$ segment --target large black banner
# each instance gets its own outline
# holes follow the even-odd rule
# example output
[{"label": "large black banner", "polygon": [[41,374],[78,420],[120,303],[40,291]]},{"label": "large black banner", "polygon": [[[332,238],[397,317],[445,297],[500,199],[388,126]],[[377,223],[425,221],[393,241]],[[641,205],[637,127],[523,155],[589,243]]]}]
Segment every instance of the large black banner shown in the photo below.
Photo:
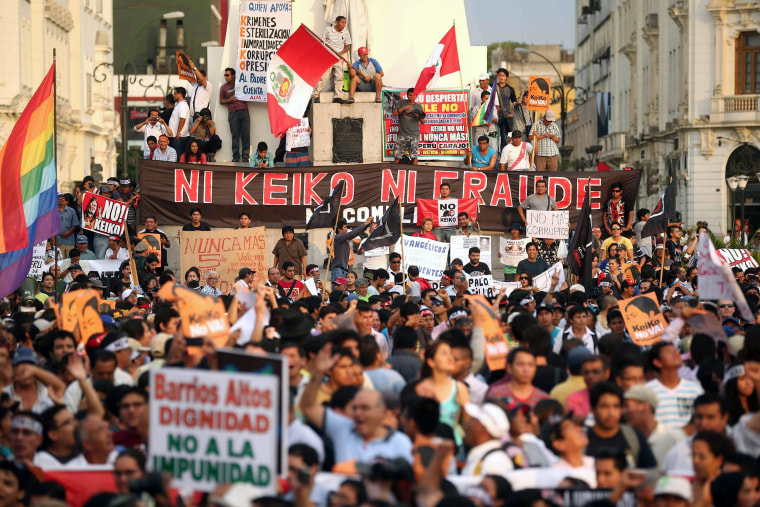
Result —
[{"label": "large black banner", "polygon": [[609,197],[609,186],[617,181],[623,185],[625,201],[633,206],[638,192],[641,171],[579,172],[482,172],[435,166],[409,166],[386,163],[313,167],[260,169],[233,166],[184,164],[143,160],[140,169],[140,216],[155,215],[160,224],[182,224],[188,222],[191,208],[201,208],[204,221],[214,227],[237,227],[240,211],[250,211],[253,221],[252,226],[281,227],[285,223],[298,227],[304,227],[312,211],[342,178],[347,182],[340,212],[349,225],[364,222],[370,214],[379,220],[397,196],[404,211],[404,224],[415,223],[416,199],[438,198],[440,184],[447,181],[451,186],[451,198],[478,198],[481,202],[478,217],[482,230],[505,231],[512,223],[521,221],[516,206],[534,191],[535,182],[540,179],[547,180],[549,194],[554,197],[560,210],[569,209],[572,224],[578,220],[587,188],[590,192],[594,225],[601,222],[603,205]]}]

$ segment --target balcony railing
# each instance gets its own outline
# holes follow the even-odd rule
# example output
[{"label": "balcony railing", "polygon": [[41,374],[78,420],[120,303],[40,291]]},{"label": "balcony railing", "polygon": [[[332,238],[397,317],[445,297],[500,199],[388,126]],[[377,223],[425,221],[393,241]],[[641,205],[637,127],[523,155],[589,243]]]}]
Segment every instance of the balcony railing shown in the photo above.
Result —
[{"label": "balcony railing", "polygon": [[711,122],[716,123],[725,122],[729,123],[736,122],[760,122],[760,95],[756,94],[736,95],[716,96],[712,97],[711,104]]}]

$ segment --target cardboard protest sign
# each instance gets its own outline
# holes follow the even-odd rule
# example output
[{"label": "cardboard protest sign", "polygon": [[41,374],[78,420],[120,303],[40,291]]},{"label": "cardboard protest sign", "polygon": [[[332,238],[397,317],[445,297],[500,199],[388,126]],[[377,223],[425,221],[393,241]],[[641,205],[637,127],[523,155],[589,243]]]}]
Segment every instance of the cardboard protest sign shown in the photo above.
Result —
[{"label": "cardboard protest sign", "polygon": [[218,347],[224,346],[229,336],[230,328],[224,304],[215,297],[201,294],[197,291],[166,282],[157,293],[157,296],[177,305],[181,320],[183,333],[186,338],[197,338],[210,337]]},{"label": "cardboard protest sign", "polygon": [[277,464],[281,458],[276,452],[280,433],[278,425],[282,399],[278,376],[269,375],[161,368],[150,370],[151,393],[149,411],[150,442],[148,451],[150,457],[149,468],[153,471],[171,473],[173,486],[202,491],[211,491],[221,483],[244,482],[260,487],[263,494],[276,494]]},{"label": "cardboard protest sign", "polygon": [[[403,252],[403,272],[406,273],[409,266],[417,266],[421,277],[427,280],[439,280],[443,274],[443,270],[446,269],[449,245],[445,243],[439,242],[424,238],[403,235],[393,248],[395,252]],[[401,245],[403,239],[403,251]]]},{"label": "cardboard protest sign", "polygon": [[529,76],[529,97],[527,109],[535,111],[546,111],[550,105],[551,83],[551,79],[547,77],[541,77]]},{"label": "cardboard protest sign", "polygon": [[159,233],[146,233],[138,233],[137,235],[141,242],[146,243],[148,247],[146,255],[152,254],[157,256],[160,265],[162,261],[161,246],[161,237]]},{"label": "cardboard protest sign", "polygon": [[256,272],[254,279],[254,285],[266,280],[267,268],[265,232],[265,227],[257,227],[245,229],[219,229],[209,232],[198,231],[182,232],[180,239],[180,260],[182,273],[193,266],[198,267],[201,274],[201,280],[205,281],[207,271],[216,271],[219,275],[219,282],[217,286],[223,293],[229,293],[241,268],[247,267]]},{"label": "cardboard protest sign", "polygon": [[716,251],[719,259],[732,268],[734,267],[738,267],[743,270],[760,267],[757,262],[747,249],[733,249],[723,248]]},{"label": "cardboard protest sign", "polygon": [[294,148],[308,147],[311,143],[311,136],[308,118],[302,118],[297,125],[287,130],[286,135],[286,151],[290,151]]},{"label": "cardboard protest sign", "polygon": [[569,211],[549,211],[527,210],[526,219],[526,237],[549,239],[568,239],[570,234],[569,221]]},{"label": "cardboard protest sign", "polygon": [[502,370],[506,369],[506,363],[508,352],[509,352],[506,340],[492,341],[486,338],[485,343],[485,352],[486,360],[489,370],[492,371]]},{"label": "cardboard protest sign", "polygon": [[32,261],[29,272],[27,276],[37,280],[41,280],[43,274],[47,271],[45,262],[46,252],[46,241],[42,241],[42,242],[35,244],[33,248],[33,252]]},{"label": "cardboard protest sign", "polygon": [[565,280],[564,270],[562,264],[558,262],[547,270],[533,278],[533,285],[543,292],[548,292],[551,287],[551,283],[552,277],[555,272],[559,272],[559,280],[554,292],[559,292]]},{"label": "cardboard protest sign", "polygon": [[463,235],[455,235],[450,238],[450,254],[451,259],[460,258],[466,265],[469,258],[469,249],[477,246],[480,250],[480,257],[479,261],[486,264],[491,268],[491,236],[478,236],[472,235],[468,237]]},{"label": "cardboard protest sign", "polygon": [[270,62],[277,51],[290,36],[292,31],[292,15],[291,0],[258,0],[254,2],[239,2],[238,22],[234,21],[238,37],[236,41],[228,41],[236,58],[235,94],[238,99],[244,101],[267,102],[267,75]]},{"label": "cardboard protest sign", "polygon": [[128,210],[128,206],[125,202],[113,200],[100,195],[94,194],[89,192],[85,192],[83,198],[82,207],[81,228],[108,236],[121,236],[124,232],[124,225]]},{"label": "cardboard protest sign", "polygon": [[498,295],[498,291],[495,289],[493,277],[488,275],[468,278],[469,288],[470,293],[477,294],[481,294],[488,298],[495,297]]},{"label": "cardboard protest sign", "polygon": [[639,346],[655,344],[660,341],[661,336],[667,326],[667,322],[662,314],[658,300],[654,293],[649,293],[631,298],[620,300],[619,307],[622,313],[626,328],[634,343]]},{"label": "cardboard protest sign", "polygon": [[471,219],[477,219],[478,207],[478,200],[474,198],[467,199],[419,199],[416,201],[417,207],[416,224],[420,226],[425,218],[432,218],[436,227],[457,227],[458,223],[458,214],[465,211]]},{"label": "cardboard protest sign", "polygon": [[508,239],[504,237],[499,237],[499,250],[501,262],[505,265],[516,267],[520,261],[527,259],[526,247],[527,243],[531,241],[529,238],[526,238],[515,240]]},{"label": "cardboard protest sign", "polygon": [[93,334],[102,333],[104,329],[99,310],[99,296],[96,290],[89,289],[65,293],[61,297],[61,303],[57,311],[59,329],[69,331],[73,333],[79,342],[86,342]]},{"label": "cardboard protest sign", "polygon": [[194,84],[197,80],[195,74],[191,66],[190,59],[185,53],[179,50],[176,50],[176,54],[177,72],[179,79],[188,81]]},{"label": "cardboard protest sign", "polygon": [[701,299],[708,300],[728,299],[734,301],[743,318],[748,321],[754,321],[754,317],[738,284],[729,265],[723,264],[714,247],[710,238],[706,233],[702,233],[698,239],[697,250],[699,257],[698,267],[699,271],[699,295]]}]

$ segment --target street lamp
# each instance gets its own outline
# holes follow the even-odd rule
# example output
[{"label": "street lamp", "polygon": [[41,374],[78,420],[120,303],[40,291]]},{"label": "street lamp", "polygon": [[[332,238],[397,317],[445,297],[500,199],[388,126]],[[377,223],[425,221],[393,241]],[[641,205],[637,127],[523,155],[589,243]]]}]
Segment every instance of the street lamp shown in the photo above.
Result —
[{"label": "street lamp", "polygon": [[[124,54],[124,70],[121,81],[120,87],[121,103],[120,107],[121,113],[121,140],[122,144],[121,159],[121,178],[127,178],[128,174],[127,147],[128,117],[129,110],[128,99],[129,83],[134,84],[137,80],[136,76],[137,72],[136,66],[129,61],[129,57],[132,46],[139,36],[150,26],[156,21],[161,20],[182,19],[185,15],[183,11],[171,11],[163,14],[152,19],[147,22],[139,29],[128,43],[126,52]],[[104,62],[96,66],[93,72],[93,79],[97,82],[105,81],[106,75],[104,71],[100,76],[97,72],[101,66],[109,66],[113,68],[113,63],[109,62]],[[145,85],[147,89],[153,85]],[[156,76],[153,83],[157,81]]]},{"label": "street lamp", "polygon": [[586,167],[592,168],[598,164],[599,154],[602,149],[602,145],[592,145],[585,148],[586,158],[587,156],[587,163],[583,165]]},{"label": "street lamp", "polygon": [[731,203],[731,239],[733,239],[735,234],[735,221],[736,209],[735,211],[736,199],[735,192],[739,184],[739,177],[733,176],[726,179],[726,183],[731,191],[730,195]]},{"label": "street lamp", "polygon": [[741,244],[745,244],[747,239],[748,239],[744,231],[745,227],[745,190],[749,180],[749,176],[745,175],[740,175],[738,178],[738,185],[741,192],[741,217],[739,237],[741,241]]}]

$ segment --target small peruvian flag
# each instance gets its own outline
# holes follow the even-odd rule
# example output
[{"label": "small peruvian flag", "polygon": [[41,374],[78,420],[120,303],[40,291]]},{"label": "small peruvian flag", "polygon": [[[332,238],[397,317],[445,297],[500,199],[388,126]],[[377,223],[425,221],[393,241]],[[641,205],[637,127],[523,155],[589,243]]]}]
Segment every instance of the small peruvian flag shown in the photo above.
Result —
[{"label": "small peruvian flag", "polygon": [[440,76],[444,76],[460,70],[456,40],[455,27],[452,27],[434,49],[427,61],[422,71],[414,88],[415,97],[427,89],[433,87]]},{"label": "small peruvian flag", "polygon": [[280,137],[290,128],[298,124],[306,109],[312,93],[324,73],[339,60],[338,56],[329,50],[316,35],[301,25],[281,46],[269,64],[267,75],[267,100],[271,131],[276,137]]}]

